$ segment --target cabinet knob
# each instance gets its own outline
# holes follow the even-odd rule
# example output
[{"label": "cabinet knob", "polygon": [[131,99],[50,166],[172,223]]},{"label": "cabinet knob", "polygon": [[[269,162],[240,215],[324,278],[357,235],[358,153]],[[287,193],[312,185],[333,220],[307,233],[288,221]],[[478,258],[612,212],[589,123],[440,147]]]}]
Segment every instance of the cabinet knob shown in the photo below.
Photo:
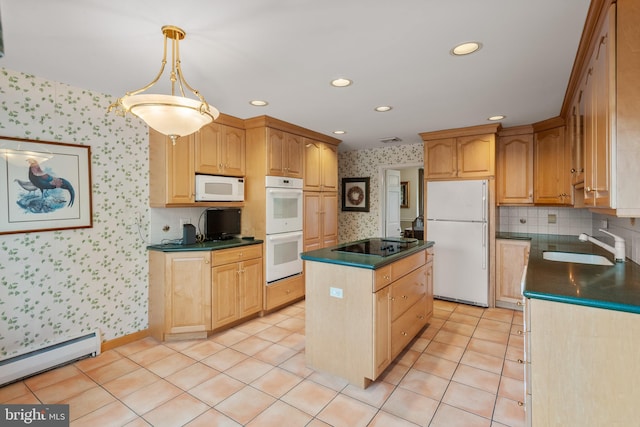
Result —
[{"label": "cabinet knob", "polygon": [[577,172],[578,171],[574,168],[571,168],[570,172],[573,174]]},{"label": "cabinet knob", "polygon": [[522,335],[523,333],[523,331],[519,330],[517,332],[518,335]]},{"label": "cabinet knob", "polygon": [[525,363],[524,360],[520,359],[517,359],[517,361],[519,364],[523,364]]},{"label": "cabinet knob", "polygon": [[393,297],[390,297],[390,301],[395,301],[395,297],[391,296]]},{"label": "cabinet knob", "polygon": [[390,276],[389,275],[385,275],[383,276],[385,280],[390,280]]},{"label": "cabinet knob", "polygon": [[417,315],[416,317],[421,320],[425,318],[424,317],[423,315]]},{"label": "cabinet knob", "polygon": [[516,304],[518,306],[523,306],[525,305],[523,301],[517,301]]},{"label": "cabinet knob", "polygon": [[205,264],[209,264],[209,260],[205,260],[205,262],[204,260]]},{"label": "cabinet knob", "polygon": [[519,401],[517,402],[518,406],[522,406],[520,407],[524,406],[524,403],[522,401]]},{"label": "cabinet knob", "polygon": [[402,330],[401,335],[405,336],[409,335],[405,332],[403,331]]},{"label": "cabinet knob", "polygon": [[403,295],[402,298],[406,300],[407,298],[408,300],[408,296],[407,295]]}]

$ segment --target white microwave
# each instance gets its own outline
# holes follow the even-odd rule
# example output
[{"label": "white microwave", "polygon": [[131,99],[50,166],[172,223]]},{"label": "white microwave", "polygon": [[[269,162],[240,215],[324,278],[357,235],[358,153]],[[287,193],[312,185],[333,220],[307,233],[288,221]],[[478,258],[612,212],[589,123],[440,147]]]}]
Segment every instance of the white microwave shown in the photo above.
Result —
[{"label": "white microwave", "polygon": [[195,201],[244,201],[244,178],[238,177],[217,176],[209,175],[195,175]]}]

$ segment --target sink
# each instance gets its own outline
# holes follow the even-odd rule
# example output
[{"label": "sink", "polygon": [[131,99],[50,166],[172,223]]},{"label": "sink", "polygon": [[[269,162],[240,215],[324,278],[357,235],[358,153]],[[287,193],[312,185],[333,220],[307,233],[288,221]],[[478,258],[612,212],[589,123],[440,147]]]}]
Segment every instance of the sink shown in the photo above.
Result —
[{"label": "sink", "polygon": [[543,254],[543,259],[547,260],[563,262],[577,263],[595,265],[603,265],[610,266],[614,264],[610,260],[603,256],[593,254],[577,253],[563,252],[545,251]]}]

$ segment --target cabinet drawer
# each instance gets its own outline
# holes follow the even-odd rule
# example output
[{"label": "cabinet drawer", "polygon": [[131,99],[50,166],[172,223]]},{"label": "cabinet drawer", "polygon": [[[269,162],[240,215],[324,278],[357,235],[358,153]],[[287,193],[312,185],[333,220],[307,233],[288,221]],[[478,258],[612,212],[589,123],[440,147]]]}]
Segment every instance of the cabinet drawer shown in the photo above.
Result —
[{"label": "cabinet drawer", "polygon": [[304,296],[305,294],[305,286],[304,275],[300,275],[292,278],[286,279],[270,285],[266,286],[266,296],[265,309],[270,310],[284,304]]},{"label": "cabinet drawer", "polygon": [[425,295],[426,291],[426,266],[424,265],[409,274],[401,278],[391,285],[391,310],[392,320],[394,320],[406,311],[410,307],[416,303],[419,299]]},{"label": "cabinet drawer", "polygon": [[393,263],[375,270],[375,278],[372,291],[375,292],[390,284],[405,275],[425,264],[426,260],[426,251],[423,250]]},{"label": "cabinet drawer", "polygon": [[244,246],[236,248],[212,251],[212,265],[214,266],[226,264],[233,262],[241,261],[249,259],[257,258],[262,256],[262,244],[257,244],[255,245]]},{"label": "cabinet drawer", "polygon": [[425,295],[396,320],[392,322],[391,329],[391,345],[392,357],[396,357],[425,325],[427,321],[426,311],[427,303],[427,296]]}]

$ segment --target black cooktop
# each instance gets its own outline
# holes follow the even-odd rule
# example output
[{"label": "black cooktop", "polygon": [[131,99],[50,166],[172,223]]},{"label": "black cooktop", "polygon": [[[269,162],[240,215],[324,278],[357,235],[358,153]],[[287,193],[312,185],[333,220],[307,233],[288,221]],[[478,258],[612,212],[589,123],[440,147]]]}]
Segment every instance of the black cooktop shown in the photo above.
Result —
[{"label": "black cooktop", "polygon": [[413,238],[374,238],[356,242],[349,243],[332,249],[332,251],[363,254],[368,255],[380,256],[385,257],[399,253],[409,248],[417,245],[418,240]]}]

